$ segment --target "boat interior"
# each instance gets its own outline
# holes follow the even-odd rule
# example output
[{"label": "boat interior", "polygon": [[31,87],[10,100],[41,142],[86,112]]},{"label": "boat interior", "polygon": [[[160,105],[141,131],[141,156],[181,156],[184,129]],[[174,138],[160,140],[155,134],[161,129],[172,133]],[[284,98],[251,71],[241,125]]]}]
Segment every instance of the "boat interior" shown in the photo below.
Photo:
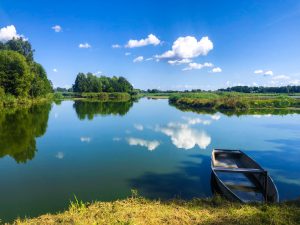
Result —
[{"label": "boat interior", "polygon": [[240,151],[236,150],[214,150],[214,154],[212,156],[212,165],[216,173],[219,178],[223,183],[229,189],[240,199],[244,202],[263,202],[267,200],[274,200],[274,194],[276,194],[276,189],[272,186],[273,182],[267,174],[267,172],[261,168],[258,164],[249,157]]}]

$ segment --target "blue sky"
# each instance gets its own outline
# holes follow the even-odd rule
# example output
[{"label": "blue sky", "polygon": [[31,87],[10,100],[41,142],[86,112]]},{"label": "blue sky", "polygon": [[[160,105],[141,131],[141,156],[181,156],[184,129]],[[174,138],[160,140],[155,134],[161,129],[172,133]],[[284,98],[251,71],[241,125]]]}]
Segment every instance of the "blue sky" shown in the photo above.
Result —
[{"label": "blue sky", "polygon": [[[54,86],[67,87],[72,85],[78,72],[91,72],[96,74],[124,76],[137,88],[184,89],[200,88],[205,89],[214,89],[241,84],[246,85],[259,85],[276,86],[290,84],[300,84],[300,2],[296,0],[253,1],[220,1],[175,1],[88,1],[42,1],[0,0],[0,41],[6,41],[8,37],[22,35],[29,39],[36,51],[35,59],[44,66]],[[119,45],[119,48],[113,48],[112,45]]]}]

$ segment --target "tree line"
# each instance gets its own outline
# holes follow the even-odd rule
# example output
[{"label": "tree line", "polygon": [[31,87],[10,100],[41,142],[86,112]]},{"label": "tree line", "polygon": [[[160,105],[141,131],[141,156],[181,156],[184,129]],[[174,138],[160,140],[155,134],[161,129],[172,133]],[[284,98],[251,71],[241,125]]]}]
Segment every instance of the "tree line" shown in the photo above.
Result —
[{"label": "tree line", "polygon": [[129,93],[133,91],[133,87],[127,79],[121,76],[122,77],[115,77],[117,76],[109,77],[104,76],[98,77],[96,76],[91,73],[83,74],[85,73],[79,73],[76,78],[73,87],[73,91],[75,92],[84,93],[91,92],[95,93],[100,92],[125,92]]},{"label": "tree line", "polygon": [[300,86],[290,86],[272,87],[265,87],[261,86],[257,87],[241,86],[235,86],[233,87],[229,87],[225,89],[218,89],[218,91],[233,92],[252,93],[300,93]]},{"label": "tree line", "polygon": [[34,61],[34,51],[30,43],[22,38],[15,38],[4,43],[0,42],[0,95],[11,95],[17,97],[36,97],[45,96],[49,93],[53,92],[52,83],[48,78],[45,70],[42,65]]}]

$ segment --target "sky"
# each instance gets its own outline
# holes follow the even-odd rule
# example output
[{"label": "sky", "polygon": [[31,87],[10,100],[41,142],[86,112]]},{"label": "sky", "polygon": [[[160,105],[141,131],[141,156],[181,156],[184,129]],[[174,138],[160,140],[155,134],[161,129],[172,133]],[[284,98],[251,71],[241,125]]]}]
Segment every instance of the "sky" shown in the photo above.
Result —
[{"label": "sky", "polygon": [[23,37],[29,40],[35,50],[35,60],[43,65],[47,72],[49,78],[55,87],[70,87],[74,82],[76,75],[80,72],[91,72],[98,76],[102,75],[111,76],[124,76],[137,88],[143,89],[156,88],[164,90],[171,89],[175,90],[196,89],[213,90],[235,85],[264,86],[300,85],[300,0],[227,0],[193,1],[189,0],[155,1],[123,1],[112,0],[108,1],[54,0],[49,1],[31,0],[26,1],[18,0],[0,0],[0,41],[5,42],[13,37]]}]

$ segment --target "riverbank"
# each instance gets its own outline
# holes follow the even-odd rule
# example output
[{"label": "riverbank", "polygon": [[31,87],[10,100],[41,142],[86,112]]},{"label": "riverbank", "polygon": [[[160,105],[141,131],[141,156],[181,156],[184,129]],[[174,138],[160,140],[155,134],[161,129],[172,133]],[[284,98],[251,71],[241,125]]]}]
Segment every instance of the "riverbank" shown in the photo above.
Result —
[{"label": "riverbank", "polygon": [[179,108],[188,109],[193,109],[197,110],[204,109],[217,110],[221,111],[228,110],[242,111],[246,110],[263,109],[300,109],[300,100],[291,96],[275,94],[271,95],[250,94],[232,93],[218,92],[214,93],[204,92],[203,93],[183,94],[175,94],[170,96],[169,103]]},{"label": "riverbank", "polygon": [[5,96],[0,97],[0,110],[5,109],[20,107],[20,108],[25,107],[29,107],[35,104],[38,104],[52,101],[54,98],[53,94],[48,94],[48,95],[44,97],[30,98],[17,98],[11,95]]},{"label": "riverbank", "polygon": [[255,225],[260,224],[300,224],[300,206],[299,201],[295,202],[265,205],[232,203],[217,198],[209,199],[195,199],[190,201],[176,200],[165,202],[145,199],[138,197],[133,197],[125,200],[121,200],[110,202],[96,202],[88,205],[78,201],[71,203],[70,208],[64,212],[56,214],[48,214],[35,218],[30,219],[16,220],[14,224],[22,225],[35,224],[154,224],[215,224],[251,224]]},{"label": "riverbank", "polygon": [[88,99],[106,101],[114,100],[119,101],[128,101],[136,98],[136,96],[126,92],[106,92],[92,93],[88,93],[68,92],[56,92],[55,94],[56,98],[65,99]]}]

